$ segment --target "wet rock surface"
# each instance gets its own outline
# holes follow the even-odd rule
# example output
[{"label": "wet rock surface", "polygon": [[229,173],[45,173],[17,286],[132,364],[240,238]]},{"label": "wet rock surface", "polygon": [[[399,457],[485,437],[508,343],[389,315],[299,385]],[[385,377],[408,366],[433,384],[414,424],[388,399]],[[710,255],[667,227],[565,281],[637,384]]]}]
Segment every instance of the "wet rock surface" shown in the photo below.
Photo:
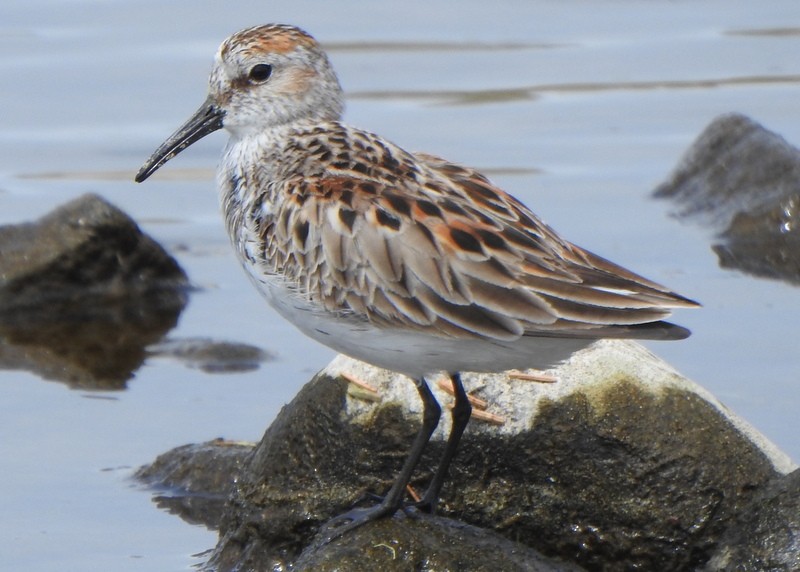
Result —
[{"label": "wet rock surface", "polygon": [[715,119],[695,141],[669,179],[656,189],[654,196],[673,200],[678,206],[677,217],[711,226],[717,233],[718,242],[712,246],[721,267],[736,269],[758,276],[784,280],[794,284],[800,283],[800,151],[777,134],[770,131],[748,117],[738,114],[728,114]]},{"label": "wet rock surface", "polygon": [[293,570],[304,572],[398,570],[423,570],[531,572],[580,572],[580,567],[542,556],[537,551],[507,539],[502,535],[446,518],[417,513],[412,516],[401,516],[376,522],[360,533],[343,536],[327,546],[321,547],[312,543],[295,561]]},{"label": "wet rock surface", "polygon": [[87,194],[56,209],[36,222],[0,227],[0,368],[29,370],[44,378],[66,382],[74,388],[121,389],[144,360],[146,346],[158,340],[174,325],[187,300],[188,280],[178,263],[123,212],[99,196]]},{"label": "wet rock surface", "polygon": [[[487,401],[493,424],[472,419],[442,495],[439,517],[398,514],[394,518],[366,525],[323,547],[315,545],[315,537],[325,522],[359,502],[371,504],[370,493],[385,493],[400,466],[416,430],[421,406],[412,383],[402,377],[341,356],[310,382],[280,414],[238,472],[224,468],[232,493],[219,525],[220,540],[208,568],[224,570],[297,566],[301,569],[331,569],[374,570],[377,562],[357,556],[368,546],[385,570],[407,570],[411,563],[438,562],[432,569],[487,570],[568,570],[567,561],[589,570],[694,570],[703,566],[753,497],[793,465],[739,419],[734,418],[710,396],[633,342],[605,341],[579,353],[553,373],[559,381],[545,385],[499,375],[463,376],[468,391]],[[446,414],[411,484],[423,491],[441,452],[449,421]],[[376,388],[378,397],[364,400],[341,375],[346,374]],[[473,546],[491,546],[478,551],[509,560],[462,559]],[[437,386],[437,397],[445,406],[452,400]]]},{"label": "wet rock surface", "polygon": [[800,569],[800,470],[796,470],[790,474],[776,478],[760,491],[751,502],[737,517],[735,523],[728,530],[721,540],[718,548],[705,570],[709,572],[720,572],[734,569],[741,572],[758,572],[767,570],[775,572],[794,572]]},{"label": "wet rock surface", "polygon": [[207,443],[182,446],[161,455],[151,464],[136,471],[135,478],[140,482],[158,491],[153,501],[160,507],[192,524],[201,524],[210,529],[217,529],[221,520],[225,503],[255,444],[228,441],[218,439]]}]

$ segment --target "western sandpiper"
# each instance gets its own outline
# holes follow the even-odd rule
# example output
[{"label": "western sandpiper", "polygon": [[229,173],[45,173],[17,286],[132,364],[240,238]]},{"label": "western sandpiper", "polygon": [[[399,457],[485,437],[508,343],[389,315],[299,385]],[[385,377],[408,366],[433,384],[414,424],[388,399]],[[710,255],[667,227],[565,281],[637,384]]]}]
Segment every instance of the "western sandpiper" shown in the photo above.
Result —
[{"label": "western sandpiper", "polygon": [[494,372],[517,368],[548,369],[599,338],[680,339],[690,335],[685,328],[662,321],[672,308],[697,306],[694,302],[561,238],[532,212],[477,171],[428,154],[409,152],[377,135],[342,123],[343,92],[328,58],[315,39],[297,27],[268,24],[240,31],[221,43],[211,72],[208,97],[198,111],[154,152],[135,177],[139,183],[195,141],[222,127],[230,134],[218,171],[218,188],[227,228],[237,253],[254,284],[276,310],[308,336],[340,352],[381,367],[404,373],[414,380],[424,405],[422,425],[399,475],[382,501],[369,509],[353,509],[328,524],[328,539],[401,508],[407,484],[440,417],[440,408],[424,378],[438,371],[450,374],[456,392],[452,427],[442,459],[418,507],[434,511],[450,462],[472,411],[458,375],[462,371]]}]

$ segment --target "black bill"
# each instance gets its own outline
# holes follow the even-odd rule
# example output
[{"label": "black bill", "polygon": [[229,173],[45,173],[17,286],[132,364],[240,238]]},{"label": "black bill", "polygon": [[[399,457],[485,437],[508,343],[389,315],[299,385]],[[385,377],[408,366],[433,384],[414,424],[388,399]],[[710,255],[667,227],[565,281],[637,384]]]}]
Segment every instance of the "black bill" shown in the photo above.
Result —
[{"label": "black bill", "polygon": [[138,172],[135,178],[135,182],[143,182],[164,164],[186,148],[203,137],[223,127],[223,120],[224,112],[214,104],[207,100],[202,106],[155,151]]}]

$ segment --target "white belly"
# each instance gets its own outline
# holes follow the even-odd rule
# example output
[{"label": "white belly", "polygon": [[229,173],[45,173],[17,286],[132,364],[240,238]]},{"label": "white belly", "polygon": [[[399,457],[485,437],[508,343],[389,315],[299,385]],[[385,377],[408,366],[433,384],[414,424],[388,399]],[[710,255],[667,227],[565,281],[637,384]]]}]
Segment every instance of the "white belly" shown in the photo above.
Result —
[{"label": "white belly", "polygon": [[[252,221],[228,218],[228,227],[235,237],[234,244],[243,266],[256,287],[272,307],[309,337],[339,352],[362,361],[416,378],[442,371],[453,372],[498,372],[518,368],[547,369],[568,358],[572,353],[589,345],[594,340],[547,337],[524,336],[516,340],[503,342],[491,339],[445,337],[414,330],[379,327],[358,316],[332,313],[299,294],[274,271],[262,257],[264,249],[260,236],[250,228]],[[224,185],[227,178],[224,173],[220,178],[224,208],[230,196],[241,189],[227,189]],[[227,212],[228,216],[250,212],[252,207],[246,206]],[[261,208],[269,208],[268,203],[264,203]],[[245,200],[246,194],[237,200]]]},{"label": "white belly", "polygon": [[362,361],[416,378],[441,371],[454,372],[497,372],[519,368],[547,369],[568,358],[572,353],[589,345],[594,340],[526,336],[510,342],[503,342],[487,339],[463,339],[430,335],[417,331],[380,328],[360,318],[337,316],[298,296],[281,284],[280,278],[268,278],[248,272],[259,290],[276,310],[305,334],[336,351]]}]

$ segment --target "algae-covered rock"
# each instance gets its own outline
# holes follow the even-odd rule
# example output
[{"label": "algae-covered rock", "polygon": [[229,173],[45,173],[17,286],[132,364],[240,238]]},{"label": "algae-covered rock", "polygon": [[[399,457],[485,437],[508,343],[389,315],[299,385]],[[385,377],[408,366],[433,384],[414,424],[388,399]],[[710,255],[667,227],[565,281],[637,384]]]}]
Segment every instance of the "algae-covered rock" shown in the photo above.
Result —
[{"label": "algae-covered rock", "polygon": [[759,492],[748,506],[744,508],[722,538],[714,555],[705,570],[709,572],[720,572],[730,570],[741,572],[759,572],[767,570],[774,572],[795,572],[800,569],[800,470],[796,470],[790,474],[777,477]]},{"label": "algae-covered rock", "polygon": [[[503,374],[462,376],[468,392],[486,402],[486,413],[473,419],[466,432],[442,494],[439,520],[412,511],[356,529],[325,547],[315,545],[315,536],[327,520],[358,504],[370,504],[388,489],[404,458],[418,426],[421,409],[416,390],[407,378],[340,356],[312,380],[278,416],[239,473],[220,525],[220,540],[209,565],[216,570],[253,570],[295,566],[298,562],[329,563],[345,558],[353,546],[374,546],[380,538],[387,547],[434,553],[452,546],[468,549],[451,535],[454,520],[472,526],[469,543],[493,542],[498,533],[511,543],[501,550],[554,557],[593,570],[694,570],[706,563],[722,536],[760,489],[792,468],[791,461],[699,387],[684,378],[635,342],[602,341],[576,354],[562,366],[549,372],[558,381],[546,385]],[[411,484],[423,491],[441,452],[449,421],[445,416]],[[439,530],[423,534],[441,540],[441,546],[419,542],[420,526]],[[409,562],[401,559],[394,565],[381,559],[380,570],[406,570]],[[434,378],[434,392],[445,407],[452,401]],[[367,399],[345,377],[373,387]]]}]

